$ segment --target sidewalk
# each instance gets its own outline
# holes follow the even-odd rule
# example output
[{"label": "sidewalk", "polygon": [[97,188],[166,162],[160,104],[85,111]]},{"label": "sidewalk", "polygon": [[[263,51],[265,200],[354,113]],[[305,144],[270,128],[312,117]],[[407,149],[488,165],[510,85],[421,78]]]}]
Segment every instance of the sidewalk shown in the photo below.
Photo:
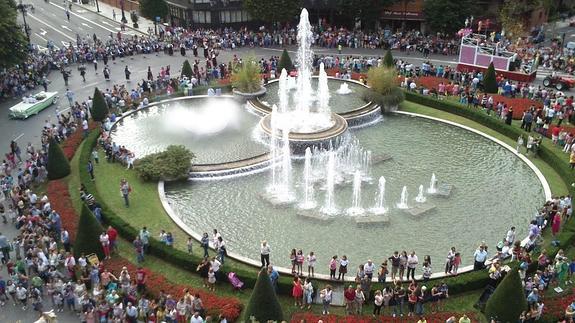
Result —
[{"label": "sidewalk", "polygon": [[[110,20],[120,24],[121,14],[121,9],[102,2],[98,2],[98,6],[100,11],[98,13],[94,0],[93,4],[85,4],[74,2],[72,3],[76,8],[80,8],[96,13]],[[133,30],[144,34],[148,34],[148,28],[154,29],[154,22],[144,17],[139,16],[138,23],[138,28],[134,28],[131,20],[129,11],[125,11],[125,16],[129,23],[126,23],[126,27]],[[117,17],[114,20],[114,11]]]}]

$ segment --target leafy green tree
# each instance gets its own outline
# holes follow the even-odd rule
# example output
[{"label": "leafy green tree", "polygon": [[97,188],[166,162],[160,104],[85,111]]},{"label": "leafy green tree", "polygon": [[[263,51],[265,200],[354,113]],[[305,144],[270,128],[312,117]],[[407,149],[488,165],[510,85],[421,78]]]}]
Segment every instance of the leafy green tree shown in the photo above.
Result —
[{"label": "leafy green tree", "polygon": [[431,1],[424,1],[423,12],[426,18],[426,22],[432,31],[444,33],[452,35],[464,27],[466,18],[471,16],[477,13],[477,8],[474,0],[435,0]]},{"label": "leafy green tree", "polygon": [[140,11],[143,16],[150,19],[155,20],[155,17],[165,18],[168,14],[168,6],[165,0],[140,0]]},{"label": "leafy green tree", "polygon": [[527,301],[523,289],[519,273],[517,269],[513,269],[507,273],[487,302],[484,314],[488,321],[495,317],[498,322],[516,322],[523,311],[527,309]]},{"label": "leafy green tree", "polygon": [[250,14],[252,18],[269,23],[280,23],[293,20],[297,15],[302,7],[302,0],[243,0],[243,6]]},{"label": "leafy green tree", "polygon": [[48,155],[48,161],[47,168],[48,176],[47,174],[49,180],[54,180],[59,179],[65,177],[70,174],[70,167],[69,162],[57,141],[52,137],[49,142]]},{"label": "leafy green tree", "polygon": [[83,254],[88,255],[93,253],[97,255],[100,260],[104,259],[104,253],[101,245],[99,239],[100,234],[105,231],[92,212],[87,206],[86,204],[83,204],[80,216],[76,238],[73,248],[74,254],[77,258]]},{"label": "leafy green tree", "polygon": [[165,151],[148,155],[136,161],[135,170],[142,179],[150,181],[156,181],[162,179],[167,179],[174,180],[187,178],[191,165],[191,160],[196,156],[185,147],[181,145],[169,145]]},{"label": "leafy green tree", "polygon": [[181,75],[183,78],[184,76],[188,78],[189,79],[191,79],[193,75],[193,70],[188,60],[186,59],[183,64],[182,66],[182,70]]},{"label": "leafy green tree", "polygon": [[0,67],[5,68],[20,64],[28,57],[28,45],[26,37],[22,29],[18,24],[17,19],[17,7],[14,0],[0,0],[0,15],[3,19],[0,19]]},{"label": "leafy green tree", "polygon": [[282,309],[274,290],[269,277],[265,268],[260,271],[247,306],[244,312],[243,322],[251,322],[251,316],[258,322],[266,322],[270,321],[281,322],[284,318]]},{"label": "leafy green tree", "polygon": [[375,29],[376,23],[380,18],[382,11],[388,6],[398,1],[399,0],[338,0],[337,5],[337,10],[349,18],[354,20],[357,19],[361,20],[362,28],[371,30]]},{"label": "leafy green tree", "polygon": [[93,121],[102,122],[107,118],[109,112],[109,108],[105,99],[103,95],[98,88],[95,88],[93,97],[92,116]]},{"label": "leafy green tree", "polygon": [[487,93],[498,93],[498,87],[496,79],[496,75],[493,63],[491,63],[488,68],[484,77],[483,82],[484,91]]},{"label": "leafy green tree", "polygon": [[383,60],[383,65],[386,67],[395,68],[395,65],[394,60],[392,55],[391,50],[387,50]]},{"label": "leafy green tree", "polygon": [[284,48],[277,67],[277,71],[281,72],[282,69],[286,69],[288,73],[295,68],[294,67],[294,66],[287,50],[287,49]]}]

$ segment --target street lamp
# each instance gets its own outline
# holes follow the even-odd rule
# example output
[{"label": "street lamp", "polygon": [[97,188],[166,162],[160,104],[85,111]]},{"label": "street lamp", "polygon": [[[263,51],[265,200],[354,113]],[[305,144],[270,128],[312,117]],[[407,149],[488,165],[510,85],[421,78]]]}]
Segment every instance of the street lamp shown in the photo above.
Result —
[{"label": "street lamp", "polygon": [[23,4],[21,0],[17,6],[17,10],[21,11],[22,14],[25,31],[28,43],[30,44],[31,40],[30,39],[30,28],[27,24],[26,19],[26,17],[28,10],[34,10],[34,9],[33,5],[27,4]]},{"label": "street lamp", "polygon": [[97,9],[97,12],[100,13],[98,0],[95,0],[96,5]]},{"label": "street lamp", "polygon": [[121,12],[122,16],[121,21],[123,23],[127,23],[127,20],[125,16],[124,7],[124,0],[120,0]]}]

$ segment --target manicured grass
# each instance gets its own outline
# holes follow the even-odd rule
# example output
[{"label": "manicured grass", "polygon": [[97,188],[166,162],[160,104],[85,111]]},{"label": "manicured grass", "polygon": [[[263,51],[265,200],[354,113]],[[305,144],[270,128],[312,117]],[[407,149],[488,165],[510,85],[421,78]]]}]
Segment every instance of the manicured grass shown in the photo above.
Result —
[{"label": "manicured grass", "polygon": [[[446,112],[431,108],[416,103],[405,101],[401,105],[401,110],[404,111],[422,114],[451,121],[476,129],[500,140],[513,147],[516,147],[516,142],[508,137],[503,135],[498,132],[469,119]],[[565,195],[570,193],[567,185],[560,176],[550,165],[538,158],[532,156],[531,154],[525,155],[525,148],[523,147],[520,151],[540,169],[547,180],[554,195]],[[554,147],[549,139],[544,138],[544,143],[546,146],[550,146],[557,151],[561,149]],[[568,162],[568,155],[565,153],[566,162]]]}]

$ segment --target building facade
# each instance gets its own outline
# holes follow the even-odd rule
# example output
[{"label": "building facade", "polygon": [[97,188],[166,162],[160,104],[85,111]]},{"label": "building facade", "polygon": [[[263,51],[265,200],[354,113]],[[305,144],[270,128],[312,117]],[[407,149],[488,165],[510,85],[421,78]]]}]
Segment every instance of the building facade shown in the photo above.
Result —
[{"label": "building facade", "polygon": [[242,7],[242,0],[167,0],[169,16],[168,18],[172,25],[179,26],[186,26],[194,28],[209,28],[227,26],[244,26],[252,20],[248,12]]}]

